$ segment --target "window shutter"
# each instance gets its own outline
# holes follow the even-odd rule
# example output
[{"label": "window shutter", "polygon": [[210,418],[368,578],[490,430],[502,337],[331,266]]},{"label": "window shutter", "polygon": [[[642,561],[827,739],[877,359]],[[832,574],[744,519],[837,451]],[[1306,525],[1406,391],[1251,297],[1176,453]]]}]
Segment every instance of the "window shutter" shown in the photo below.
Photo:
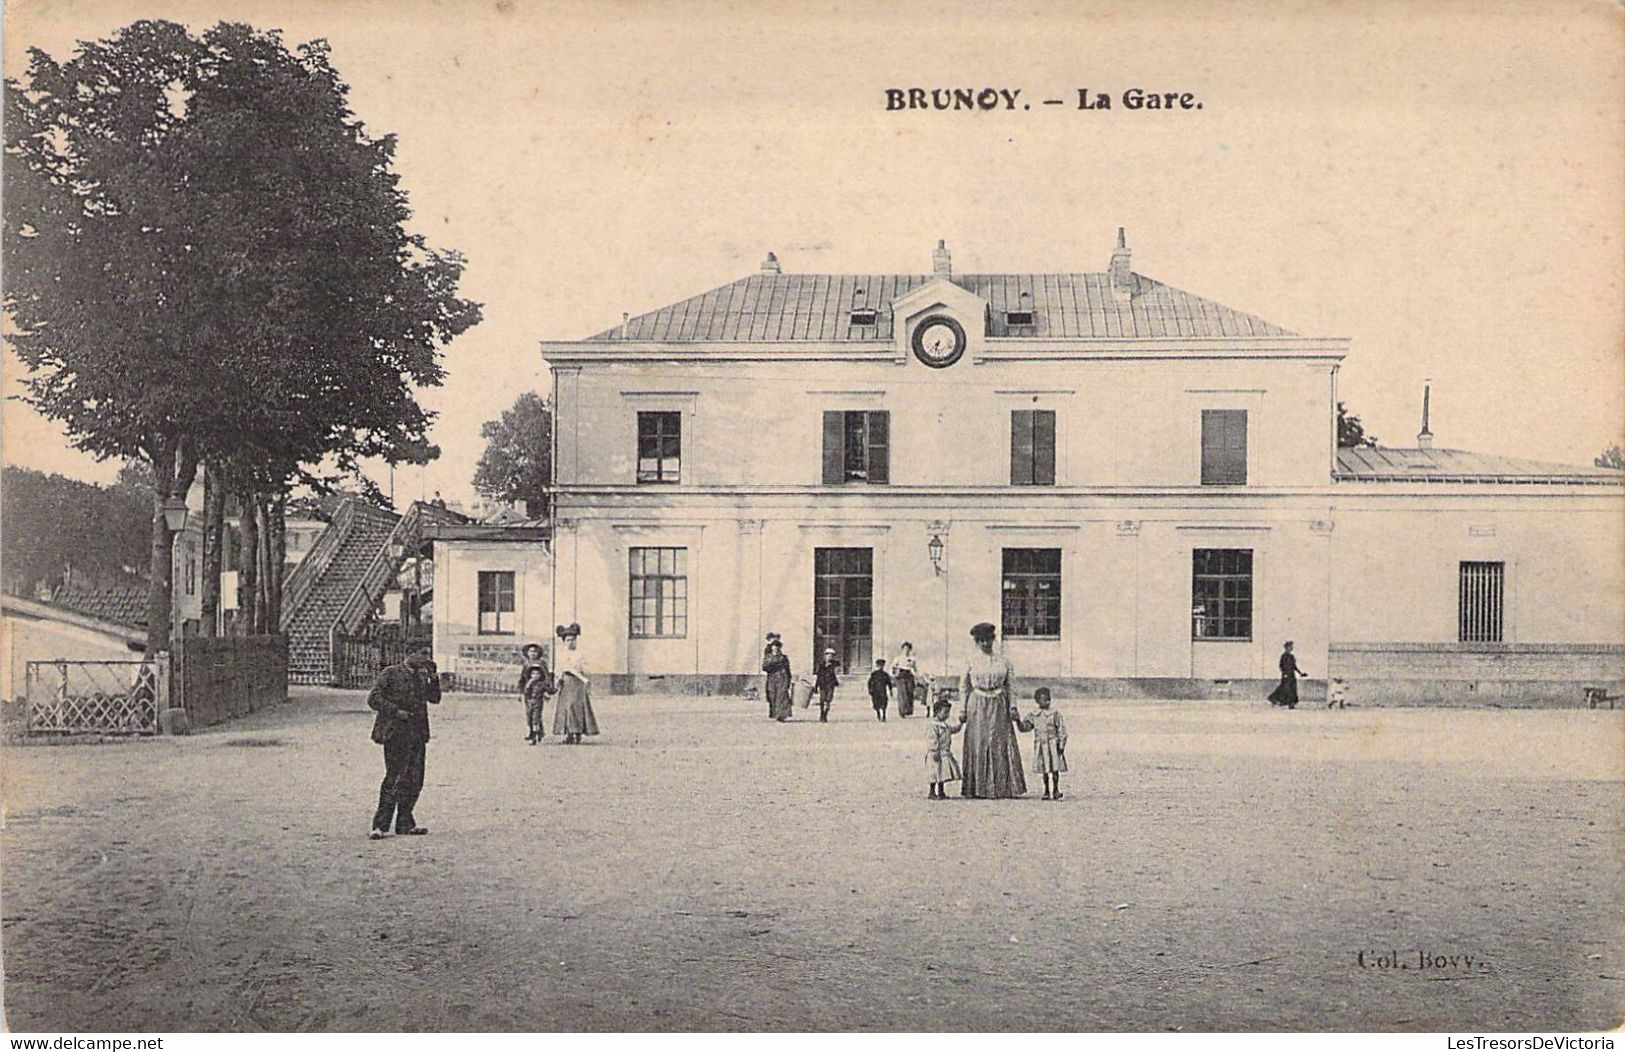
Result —
[{"label": "window shutter", "polygon": [[1033,412],[1032,439],[1034,456],[1033,461],[1033,483],[1040,485],[1053,485],[1055,481],[1055,445],[1056,415],[1053,410],[1039,410]]},{"label": "window shutter", "polygon": [[1247,414],[1246,410],[1203,410],[1202,415],[1202,484],[1244,484],[1247,480],[1246,464]]},{"label": "window shutter", "polygon": [[1011,414],[1010,481],[1013,486],[1034,483],[1034,462],[1033,451],[1034,429],[1034,412],[1027,410],[1013,410]]},{"label": "window shutter", "polygon": [[868,455],[868,479],[870,483],[884,484],[889,483],[889,411],[869,411],[867,424],[869,446]]},{"label": "window shutter", "polygon": [[823,455],[822,480],[824,484],[841,484],[844,480],[844,415],[840,410],[823,412]]},{"label": "window shutter", "polygon": [[1243,485],[1247,480],[1247,414],[1245,410],[1228,413],[1229,418],[1226,439],[1226,449],[1230,481]]}]

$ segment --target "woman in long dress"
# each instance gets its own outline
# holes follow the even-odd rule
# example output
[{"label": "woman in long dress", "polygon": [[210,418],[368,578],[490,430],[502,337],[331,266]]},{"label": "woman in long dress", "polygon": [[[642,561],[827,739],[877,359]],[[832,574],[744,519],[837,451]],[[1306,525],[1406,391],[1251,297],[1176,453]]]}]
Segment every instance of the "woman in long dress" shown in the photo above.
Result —
[{"label": "woman in long dress", "polygon": [[1298,668],[1293,651],[1293,641],[1287,641],[1284,645],[1282,654],[1279,660],[1280,681],[1276,688],[1268,695],[1268,700],[1274,705],[1295,709],[1299,701],[1297,680],[1300,675],[1307,675]]},{"label": "woman in long dress", "polygon": [[961,792],[963,796],[988,799],[1020,797],[1026,793],[1026,787],[1014,722],[1020,718],[1012,704],[1011,689],[1013,670],[1007,659],[992,650],[997,628],[984,621],[972,627],[971,634],[978,645],[961,679],[961,695],[964,700],[961,721],[965,726]]},{"label": "woman in long dress", "polygon": [[770,717],[780,722],[788,720],[792,713],[792,696],[791,692],[792,676],[790,663],[783,651],[782,641],[775,636],[768,646],[761,668],[766,675],[766,690]]},{"label": "woman in long dress", "polygon": [[900,718],[908,718],[913,714],[916,686],[917,663],[914,657],[911,643],[906,641],[902,643],[898,656],[894,660],[892,673],[896,689],[897,712]]},{"label": "woman in long dress", "polygon": [[579,744],[583,735],[598,735],[600,731],[591,705],[589,679],[583,667],[577,648],[580,625],[558,626],[557,633],[566,648],[559,654],[557,676],[558,699],[555,706],[554,733],[563,736],[565,744]]}]

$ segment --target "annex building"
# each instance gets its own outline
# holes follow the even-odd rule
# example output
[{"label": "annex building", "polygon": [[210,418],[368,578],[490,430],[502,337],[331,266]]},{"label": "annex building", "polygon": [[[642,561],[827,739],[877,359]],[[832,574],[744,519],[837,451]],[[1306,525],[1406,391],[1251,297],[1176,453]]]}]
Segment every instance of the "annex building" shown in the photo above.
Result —
[{"label": "annex building", "polygon": [[556,511],[551,621],[580,624],[583,662],[621,691],[662,683],[728,689],[758,672],[764,634],[781,632],[797,675],[827,646],[856,674],[910,640],[924,672],[956,671],[970,646],[969,625],[991,620],[1019,675],[1079,694],[1193,696],[1254,689],[1274,677],[1282,641],[1290,639],[1313,677],[1345,676],[1351,701],[1490,700],[1506,704],[1573,703],[1582,684],[1619,682],[1625,674],[1625,475],[1433,448],[1425,421],[1416,448],[1338,449],[1335,406],[1347,339],[1303,335],[1135,273],[1122,231],[1103,271],[1061,274],[958,274],[940,243],[929,274],[789,274],[769,255],[759,272],[581,340],[542,343],[554,375]]}]

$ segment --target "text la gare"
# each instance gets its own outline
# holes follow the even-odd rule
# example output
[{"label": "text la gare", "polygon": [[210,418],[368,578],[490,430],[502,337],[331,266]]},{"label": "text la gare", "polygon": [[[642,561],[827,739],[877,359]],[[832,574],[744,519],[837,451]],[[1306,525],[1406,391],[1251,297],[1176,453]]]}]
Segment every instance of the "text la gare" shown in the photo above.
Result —
[{"label": "text la gare", "polygon": [[[1137,88],[1131,88],[1124,91],[1121,96],[1122,109],[1141,110],[1203,109],[1203,105],[1192,92],[1150,92]],[[1077,94],[1079,110],[1108,110],[1113,108],[1112,96],[1104,92],[1092,92],[1086,88],[1079,88]]]}]

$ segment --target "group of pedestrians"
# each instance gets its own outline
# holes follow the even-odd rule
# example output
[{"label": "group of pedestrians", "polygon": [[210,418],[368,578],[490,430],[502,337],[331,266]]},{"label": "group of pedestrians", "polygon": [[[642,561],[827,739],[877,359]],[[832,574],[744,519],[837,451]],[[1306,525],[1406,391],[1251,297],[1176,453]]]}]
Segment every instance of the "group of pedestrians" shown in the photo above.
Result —
[{"label": "group of pedestrians", "polygon": [[[429,644],[417,645],[402,663],[382,669],[368,695],[368,707],[376,713],[371,738],[383,747],[385,772],[369,835],[374,841],[395,835],[425,835],[429,829],[418,824],[413,812],[424,783],[427,743],[430,738],[428,706],[441,701],[441,684]],[[590,681],[578,657],[579,624],[557,627],[556,633],[562,644],[556,673],[547,667],[543,645],[533,642],[523,648],[518,687],[526,711],[527,742],[535,746],[545,735],[543,715],[547,698],[557,696],[552,730],[566,744],[579,744],[583,737],[600,734],[590,695]]]},{"label": "group of pedestrians", "polygon": [[[984,621],[969,630],[976,645],[959,679],[961,710],[957,722],[950,722],[953,703],[940,699],[931,705],[926,760],[929,799],[947,799],[946,783],[959,782],[961,797],[991,799],[1022,797],[1027,791],[1017,733],[1033,733],[1031,772],[1043,776],[1045,800],[1062,800],[1061,775],[1067,772],[1067,728],[1047,686],[1033,691],[1033,708],[1024,715],[1013,697],[1014,670],[1006,656],[994,651],[997,627]],[[423,644],[401,663],[382,670],[369,694],[368,705],[376,714],[371,739],[384,748],[385,773],[370,833],[371,838],[428,833],[415,819],[414,808],[422,789],[429,731],[428,706],[441,700],[439,676],[428,646]],[[517,688],[525,704],[528,744],[537,745],[545,735],[544,710],[548,698],[556,697],[552,732],[570,745],[601,732],[591,705],[589,679],[578,657],[579,624],[556,628],[561,645],[557,670],[549,670],[541,643],[525,645]],[[912,645],[904,641],[889,673],[884,659],[877,660],[866,686],[878,720],[884,722],[893,696],[900,717],[912,717],[921,683]],[[790,720],[796,701],[791,667],[779,633],[768,633],[763,658],[769,718],[782,722]],[[802,703],[817,695],[820,722],[827,722],[841,670],[835,650],[825,649]],[[1298,702],[1297,679],[1308,674],[1299,669],[1289,640],[1279,661],[1281,680],[1269,697],[1271,704],[1294,709]],[[963,732],[961,760],[954,757],[953,738]]]}]

